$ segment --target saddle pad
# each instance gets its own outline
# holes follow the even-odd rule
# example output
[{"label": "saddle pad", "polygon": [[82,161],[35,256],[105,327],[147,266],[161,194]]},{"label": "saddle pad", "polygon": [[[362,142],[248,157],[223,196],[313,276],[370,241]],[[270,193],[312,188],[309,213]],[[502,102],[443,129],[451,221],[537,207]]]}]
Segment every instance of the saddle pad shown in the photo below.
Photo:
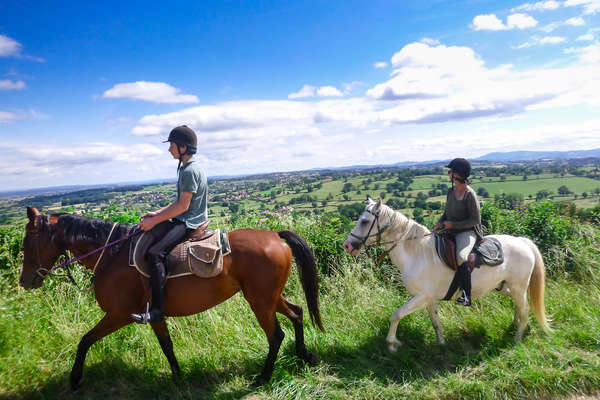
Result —
[{"label": "saddle pad", "polygon": [[476,259],[475,263],[476,267],[484,264],[490,266],[495,266],[504,263],[503,251],[501,243],[497,239],[490,237],[485,237],[482,242],[478,244],[474,247],[473,251],[476,255]]},{"label": "saddle pad", "polygon": [[[469,258],[470,269],[479,268],[481,265],[494,266],[504,263],[502,244],[497,239],[490,237],[485,237],[482,241],[478,243],[474,246]],[[447,238],[443,235],[435,234],[435,246],[437,253],[440,258],[447,266],[455,271],[458,269],[455,253],[455,247],[453,238]]]},{"label": "saddle pad", "polygon": [[[188,240],[177,245],[169,254],[166,261],[167,273],[167,279],[194,274],[203,278],[208,278],[216,276],[222,271],[223,265],[223,257],[231,252],[229,247],[228,234],[217,229],[215,234],[206,239],[198,241],[194,240]],[[150,277],[146,263],[145,256],[148,249],[153,242],[153,238],[145,232],[130,244],[129,264],[137,269],[139,273],[146,277]],[[227,250],[225,254],[223,250]]]}]

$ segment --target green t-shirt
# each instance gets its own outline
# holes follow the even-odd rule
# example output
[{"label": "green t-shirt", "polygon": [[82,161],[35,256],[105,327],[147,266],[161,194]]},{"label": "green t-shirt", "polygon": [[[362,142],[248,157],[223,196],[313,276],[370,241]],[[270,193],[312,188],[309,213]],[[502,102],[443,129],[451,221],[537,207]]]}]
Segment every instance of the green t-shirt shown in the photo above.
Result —
[{"label": "green t-shirt", "polygon": [[206,174],[195,159],[193,155],[186,163],[181,166],[178,172],[177,193],[178,201],[182,192],[192,192],[193,194],[188,210],[181,214],[175,217],[175,219],[185,222],[187,228],[193,229],[197,228],[208,219],[207,202],[207,194],[208,190]]}]

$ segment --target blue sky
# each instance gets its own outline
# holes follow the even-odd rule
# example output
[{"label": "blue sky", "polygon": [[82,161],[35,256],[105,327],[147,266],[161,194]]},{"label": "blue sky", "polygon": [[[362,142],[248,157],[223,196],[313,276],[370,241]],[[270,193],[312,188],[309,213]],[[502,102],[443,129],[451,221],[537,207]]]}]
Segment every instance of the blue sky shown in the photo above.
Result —
[{"label": "blue sky", "polygon": [[196,130],[200,143],[197,157],[210,176],[457,157],[476,157],[492,151],[592,149],[600,147],[600,0],[522,1],[445,1],[415,2],[371,1],[235,2],[100,2],[96,3],[7,1],[0,3],[0,171],[0,191],[45,186],[123,182],[175,177],[176,164],[162,142],[175,125],[187,124]]}]

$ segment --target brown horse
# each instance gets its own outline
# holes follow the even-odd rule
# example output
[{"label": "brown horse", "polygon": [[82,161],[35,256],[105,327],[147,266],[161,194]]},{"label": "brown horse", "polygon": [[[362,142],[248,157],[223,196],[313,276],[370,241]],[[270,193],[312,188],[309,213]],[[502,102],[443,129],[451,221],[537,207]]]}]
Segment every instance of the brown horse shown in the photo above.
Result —
[{"label": "brown horse", "polygon": [[[269,381],[284,334],[274,313],[279,312],[290,319],[295,329],[297,355],[306,362],[315,363],[318,356],[307,351],[304,342],[303,312],[301,307],[290,302],[283,297],[282,292],[290,273],[292,254],[296,258],[311,320],[323,331],[319,306],[317,271],[313,254],[306,242],[293,232],[283,231],[279,232],[245,229],[229,233],[231,254],[225,257],[223,272],[214,278],[204,279],[192,275],[168,279],[166,287],[165,316],[186,316],[204,311],[226,300],[241,290],[256,316],[267,337],[270,349],[262,371],[255,381],[255,385]],[[91,270],[101,256],[94,275],[94,289],[97,302],[106,315],[80,340],[69,384],[73,390],[80,386],[86,354],[91,345],[100,339],[133,322],[129,314],[142,311],[147,298],[146,284],[137,270],[128,265],[129,238],[121,243],[108,249],[103,256],[97,253],[83,259],[82,263]],[[46,272],[67,249],[77,257],[106,244],[113,222],[68,214],[42,215],[37,209],[27,207],[29,221],[26,227],[23,264],[19,284],[26,289],[41,287]],[[180,369],[174,353],[167,325],[164,321],[150,324],[169,363],[174,377],[180,376]],[[119,224],[111,235],[112,240],[125,236],[131,228],[127,225]]]}]

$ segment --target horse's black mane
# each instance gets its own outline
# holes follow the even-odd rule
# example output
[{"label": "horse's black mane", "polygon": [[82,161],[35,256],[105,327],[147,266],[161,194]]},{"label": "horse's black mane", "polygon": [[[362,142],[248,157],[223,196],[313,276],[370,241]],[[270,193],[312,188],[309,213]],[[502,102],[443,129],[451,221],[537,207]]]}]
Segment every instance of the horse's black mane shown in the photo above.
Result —
[{"label": "horse's black mane", "polygon": [[[52,233],[55,235],[61,231],[65,241],[72,242],[91,242],[98,245],[99,247],[104,245],[113,226],[114,222],[109,220],[105,220],[77,215],[71,214],[54,214],[51,216],[59,218]],[[110,242],[122,237],[128,233],[131,227],[126,224],[122,224],[118,223],[111,235]],[[109,249],[110,253],[115,254],[119,249],[122,242],[113,246]]]}]

